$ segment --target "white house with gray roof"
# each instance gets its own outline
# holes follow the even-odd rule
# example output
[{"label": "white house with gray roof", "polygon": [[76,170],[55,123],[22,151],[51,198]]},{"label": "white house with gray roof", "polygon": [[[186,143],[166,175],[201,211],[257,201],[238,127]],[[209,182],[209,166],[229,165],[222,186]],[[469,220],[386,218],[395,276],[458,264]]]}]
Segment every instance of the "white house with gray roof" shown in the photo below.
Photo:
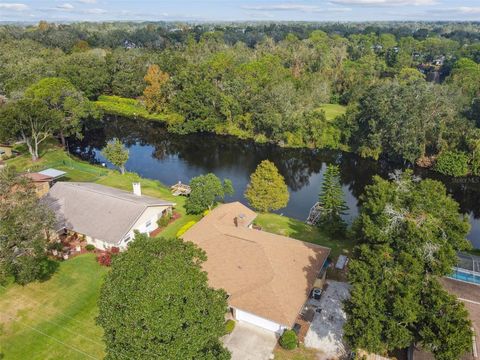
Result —
[{"label": "white house with gray roof", "polygon": [[88,243],[101,250],[113,247],[117,247],[123,250],[134,237],[134,231],[147,234],[158,228],[157,220],[168,213],[171,213],[174,203],[151,197],[142,195],[140,183],[133,183],[133,193],[93,183],[67,182],[57,182],[52,187],[45,198],[46,203],[55,212],[57,221],[57,231],[69,231],[84,235]]}]

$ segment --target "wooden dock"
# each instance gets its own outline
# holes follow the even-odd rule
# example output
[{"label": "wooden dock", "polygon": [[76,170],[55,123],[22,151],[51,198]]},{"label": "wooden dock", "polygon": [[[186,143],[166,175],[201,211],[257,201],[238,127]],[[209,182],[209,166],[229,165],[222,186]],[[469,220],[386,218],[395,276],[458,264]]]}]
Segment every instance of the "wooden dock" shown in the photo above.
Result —
[{"label": "wooden dock", "polygon": [[307,224],[310,225],[316,225],[318,222],[319,221],[322,209],[322,207],[318,201],[317,203],[315,203],[311,209],[308,217],[306,221]]},{"label": "wooden dock", "polygon": [[179,181],[178,183],[172,186],[171,187],[172,195],[176,196],[183,195],[181,196],[186,196],[190,195],[191,191],[191,187],[189,185],[183,184]]}]

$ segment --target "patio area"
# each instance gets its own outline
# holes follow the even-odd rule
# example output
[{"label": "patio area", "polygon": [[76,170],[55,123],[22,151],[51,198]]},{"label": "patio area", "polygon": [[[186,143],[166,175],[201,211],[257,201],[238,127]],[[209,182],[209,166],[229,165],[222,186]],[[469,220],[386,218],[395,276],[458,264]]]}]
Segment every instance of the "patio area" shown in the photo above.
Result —
[{"label": "patio area", "polygon": [[316,307],[315,315],[304,341],[306,347],[320,350],[322,354],[320,358],[329,359],[338,359],[346,357],[348,351],[343,342],[343,325],[346,320],[346,315],[343,309],[343,301],[349,297],[349,293],[350,285],[346,283],[328,280],[327,285],[319,301],[310,300],[311,305]]}]

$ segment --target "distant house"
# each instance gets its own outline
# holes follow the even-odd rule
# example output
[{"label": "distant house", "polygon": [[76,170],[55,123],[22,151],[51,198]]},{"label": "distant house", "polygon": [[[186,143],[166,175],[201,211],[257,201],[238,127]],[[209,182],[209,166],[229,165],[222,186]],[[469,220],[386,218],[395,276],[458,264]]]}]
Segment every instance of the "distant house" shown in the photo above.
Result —
[{"label": "distant house", "polygon": [[13,154],[12,150],[12,146],[1,144],[0,145],[0,160],[4,160],[11,157]]},{"label": "distant house", "polygon": [[66,172],[52,168],[49,168],[39,172],[40,175],[47,176],[51,178],[52,178],[53,181],[55,181],[65,176],[66,174]]},{"label": "distant house", "polygon": [[42,197],[48,194],[50,187],[53,182],[53,178],[49,176],[44,175],[37,173],[27,173],[23,175],[31,180],[35,188],[36,193],[38,197]]},{"label": "distant house", "polygon": [[30,173],[25,173],[24,176],[31,180],[35,188],[37,196],[41,198],[45,196],[48,192],[51,187],[58,180],[66,175],[66,172],[65,172],[51,168],[45,170],[40,172]]},{"label": "distant house", "polygon": [[286,328],[292,328],[313,287],[321,281],[325,262],[330,252],[328,248],[255,229],[251,225],[256,216],[255,212],[238,202],[221,205],[213,210],[184,234],[182,239],[195,243],[205,251],[208,258],[204,265],[204,269],[208,274],[209,282],[212,287],[225,289],[228,294],[228,301],[232,316],[237,320],[252,324],[279,334]]},{"label": "distant house", "polygon": [[54,210],[57,220],[57,231],[62,232],[66,231],[84,235],[88,244],[92,244],[99,249],[107,249],[113,247],[117,247],[123,250],[134,238],[134,231],[148,234],[158,228],[157,220],[166,214],[171,212],[174,203],[151,197],[142,195],[140,183],[133,183],[134,192],[129,192],[93,183],[65,182],[56,182],[45,197],[45,202]]}]

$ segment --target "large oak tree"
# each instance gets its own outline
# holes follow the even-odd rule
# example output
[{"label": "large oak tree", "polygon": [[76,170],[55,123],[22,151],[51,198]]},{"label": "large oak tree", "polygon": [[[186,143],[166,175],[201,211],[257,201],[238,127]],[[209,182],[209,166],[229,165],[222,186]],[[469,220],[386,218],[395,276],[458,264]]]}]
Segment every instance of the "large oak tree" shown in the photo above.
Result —
[{"label": "large oak tree", "polygon": [[212,360],[226,360],[230,358],[230,354],[222,345],[218,338],[224,334],[224,317],[227,310],[226,292],[209,288],[206,272],[202,271],[202,264],[206,259],[206,254],[194,244],[177,239],[149,238],[145,235],[137,233],[127,251],[116,256],[112,262],[112,267],[101,290],[97,323],[103,327],[107,360],[117,359]]}]

